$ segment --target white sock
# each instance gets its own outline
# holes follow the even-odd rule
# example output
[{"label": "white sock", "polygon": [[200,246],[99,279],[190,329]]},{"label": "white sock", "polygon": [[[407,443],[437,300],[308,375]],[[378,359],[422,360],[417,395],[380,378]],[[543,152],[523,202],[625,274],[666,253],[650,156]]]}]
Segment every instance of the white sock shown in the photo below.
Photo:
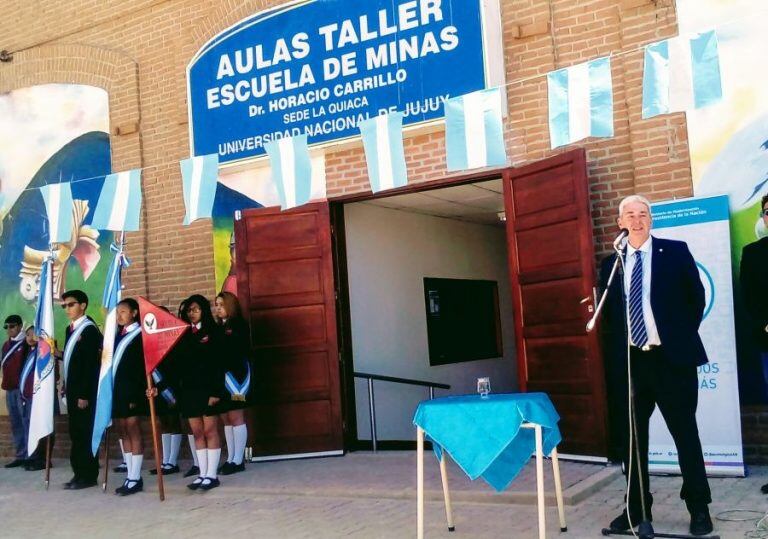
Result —
[{"label": "white sock", "polygon": [[170,450],[170,434],[163,433],[161,434],[162,454],[163,454],[162,461],[163,464],[167,463],[169,458]]},{"label": "white sock", "polygon": [[171,434],[171,445],[170,454],[167,463],[172,466],[176,466],[177,464],[182,438],[182,434]]},{"label": "white sock", "polygon": [[197,455],[196,463],[197,462],[200,469],[199,476],[204,477],[206,476],[206,472],[208,465],[208,449],[196,449],[195,452]]},{"label": "white sock", "polygon": [[224,425],[224,432],[225,436],[227,451],[227,462],[233,462],[234,448],[235,444],[233,431],[234,427],[231,425]]},{"label": "white sock", "polygon": [[143,454],[134,454],[131,459],[131,464],[130,462],[129,469],[128,480],[133,481],[138,481],[141,476],[141,469],[143,461]]},{"label": "white sock", "polygon": [[194,462],[194,465],[199,467],[199,460],[195,443],[194,436],[190,434],[191,435],[187,435],[188,442],[190,447],[190,451]]},{"label": "white sock", "polygon": [[123,460],[123,463],[127,464],[126,451],[125,453],[123,441],[122,439],[119,439],[119,444]]},{"label": "white sock", "polygon": [[126,470],[127,472],[126,479],[129,479],[129,474],[130,476],[132,458],[133,454],[130,452],[123,454],[124,461],[126,465]]},{"label": "white sock", "polygon": [[248,434],[246,425],[242,424],[234,427],[234,454],[234,458],[230,457],[231,461],[238,465],[242,464],[244,457],[244,451],[247,441]]},{"label": "white sock", "polygon": [[221,447],[216,449],[207,449],[207,471],[204,476],[211,479],[217,479],[218,468],[221,454]]}]

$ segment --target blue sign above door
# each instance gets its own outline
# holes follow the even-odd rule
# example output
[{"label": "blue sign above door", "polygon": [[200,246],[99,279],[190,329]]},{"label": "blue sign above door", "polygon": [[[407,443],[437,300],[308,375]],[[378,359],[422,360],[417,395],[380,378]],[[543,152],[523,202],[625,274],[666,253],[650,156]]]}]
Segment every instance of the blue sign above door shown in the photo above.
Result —
[{"label": "blue sign above door", "polygon": [[193,155],[218,154],[221,163],[265,154],[264,143],[283,137],[307,134],[311,145],[359,136],[358,122],[388,111],[402,111],[407,125],[443,117],[444,100],[486,87],[483,17],[480,0],[308,0],[262,12],[242,21],[212,39],[193,57],[187,72],[191,147]]}]

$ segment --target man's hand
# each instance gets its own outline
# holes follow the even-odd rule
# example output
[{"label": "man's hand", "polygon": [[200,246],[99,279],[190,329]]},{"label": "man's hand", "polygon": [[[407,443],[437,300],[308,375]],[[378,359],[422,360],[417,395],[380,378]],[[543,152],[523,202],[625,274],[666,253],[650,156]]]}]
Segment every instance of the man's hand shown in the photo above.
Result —
[{"label": "man's hand", "polygon": [[88,400],[82,399],[78,399],[77,402],[77,407],[82,410],[86,408],[87,408],[88,404],[89,404]]},{"label": "man's hand", "polygon": [[208,402],[208,406],[212,406],[218,403],[220,399],[217,397],[209,397]]}]

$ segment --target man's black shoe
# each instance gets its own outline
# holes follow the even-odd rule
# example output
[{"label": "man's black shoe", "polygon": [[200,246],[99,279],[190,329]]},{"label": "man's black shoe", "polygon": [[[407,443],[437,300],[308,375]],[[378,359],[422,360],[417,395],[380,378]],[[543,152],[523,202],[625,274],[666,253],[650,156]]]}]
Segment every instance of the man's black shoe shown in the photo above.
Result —
[{"label": "man's black shoe", "polygon": [[198,466],[192,466],[184,475],[184,477],[189,477],[200,474],[200,470]]},{"label": "man's black shoe", "polygon": [[97,485],[97,480],[83,481],[78,480],[71,484],[70,490],[78,490],[93,487]]},{"label": "man's black shoe", "polygon": [[768,494],[768,482],[761,487],[761,492],[765,494]]},{"label": "man's black shoe", "polygon": [[26,460],[24,459],[17,458],[3,467],[8,468],[13,468],[22,466],[26,464]]},{"label": "man's black shoe", "polygon": [[24,469],[27,471],[39,471],[45,469],[45,463],[41,460],[31,460],[26,463]]},{"label": "man's black shoe", "polygon": [[[630,517],[631,515],[631,527],[637,527],[642,520],[642,514],[634,514],[634,513],[628,516],[626,510],[610,522],[609,527],[612,532],[622,532],[630,529]],[[650,511],[648,511],[648,518],[649,522],[653,520]]]},{"label": "man's black shoe", "polygon": [[691,512],[690,531],[691,535],[698,536],[707,535],[713,531],[713,524],[708,509],[695,510]]},{"label": "man's black shoe", "polygon": [[66,489],[72,489],[72,487],[76,482],[77,484],[77,479],[78,478],[74,477],[73,478],[63,484],[63,488]]}]

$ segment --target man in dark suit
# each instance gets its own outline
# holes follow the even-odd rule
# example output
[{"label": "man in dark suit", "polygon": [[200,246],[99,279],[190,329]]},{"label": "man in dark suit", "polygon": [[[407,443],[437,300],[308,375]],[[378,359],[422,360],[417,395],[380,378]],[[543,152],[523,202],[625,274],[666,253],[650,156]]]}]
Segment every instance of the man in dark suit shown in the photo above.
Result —
[{"label": "man in dark suit", "polygon": [[[768,275],[766,271],[768,267],[768,236],[749,244],[743,248],[740,269],[740,285],[745,307],[749,315],[754,343],[761,356],[764,380],[768,387]],[[768,226],[768,195],[762,197],[761,214],[764,223]],[[764,484],[761,489],[763,493],[768,493],[768,484]]]},{"label": "man in dark suit", "polygon": [[64,370],[64,393],[66,397],[71,444],[70,461],[75,476],[70,481],[64,484],[64,488],[76,490],[97,485],[98,461],[92,454],[91,446],[102,346],[102,334],[86,313],[88,298],[86,294],[79,290],[71,290],[62,294],[62,305],[70,322],[66,332],[66,340],[63,354]]},{"label": "man in dark suit", "polygon": [[[611,284],[602,320],[608,388],[613,429],[619,433],[625,470],[629,470],[629,439],[627,396],[627,343],[629,350],[640,462],[633,458],[626,510],[609,524],[613,531],[626,531],[643,519],[638,467],[641,473],[647,515],[650,521],[652,500],[648,479],[648,454],[649,418],[658,405],[675,443],[683,479],[681,495],[691,516],[690,531],[692,535],[705,535],[713,530],[708,508],[711,498],[695,415],[698,397],[697,367],[709,361],[698,332],[705,305],[704,291],[694,260],[685,242],[655,238],[650,235],[652,223],[649,201],[634,194],[620,203],[618,225],[629,230],[627,245],[623,252],[623,269]],[[605,288],[616,253],[602,262],[601,284]]]}]

